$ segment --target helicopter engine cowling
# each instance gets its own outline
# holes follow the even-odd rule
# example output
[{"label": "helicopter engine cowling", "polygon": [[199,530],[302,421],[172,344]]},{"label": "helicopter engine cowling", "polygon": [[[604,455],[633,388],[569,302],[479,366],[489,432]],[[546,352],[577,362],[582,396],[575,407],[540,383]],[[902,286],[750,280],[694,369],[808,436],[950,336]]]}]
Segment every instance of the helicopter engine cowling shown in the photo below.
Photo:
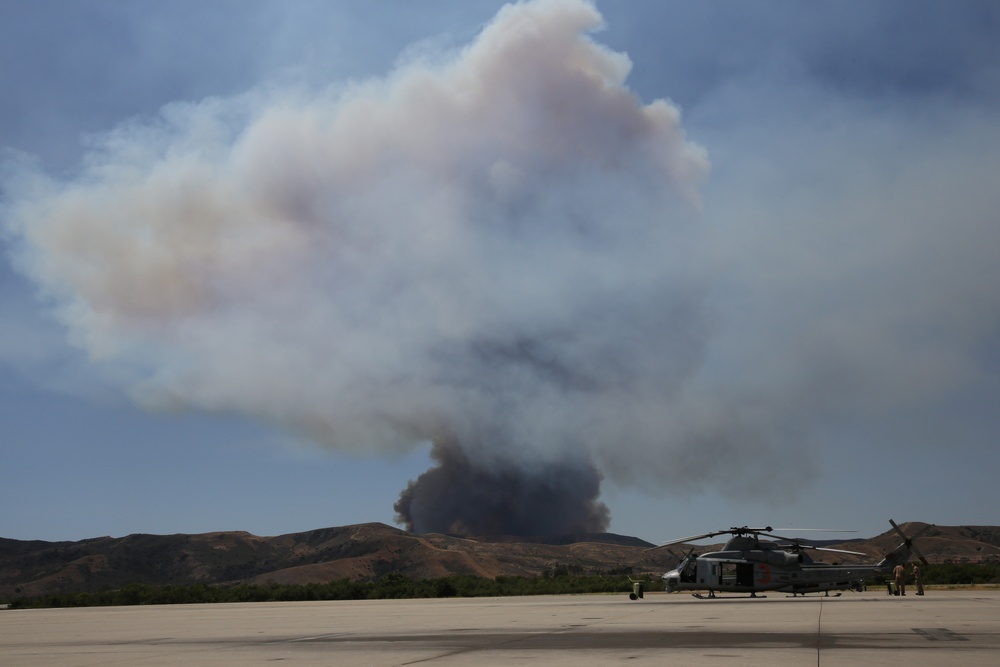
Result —
[{"label": "helicopter engine cowling", "polygon": [[764,560],[769,564],[783,566],[791,566],[799,564],[801,561],[800,554],[780,550],[768,551]]}]

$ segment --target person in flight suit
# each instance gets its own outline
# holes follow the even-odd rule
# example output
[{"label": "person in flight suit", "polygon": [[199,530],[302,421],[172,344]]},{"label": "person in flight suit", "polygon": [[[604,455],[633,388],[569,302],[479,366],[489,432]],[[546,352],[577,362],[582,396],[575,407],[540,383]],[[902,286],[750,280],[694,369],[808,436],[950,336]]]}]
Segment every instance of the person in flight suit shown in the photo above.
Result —
[{"label": "person in flight suit", "polygon": [[897,564],[893,570],[896,586],[897,595],[905,595],[905,567],[901,564]]},{"label": "person in flight suit", "polygon": [[915,563],[912,569],[912,573],[914,580],[916,588],[916,595],[920,596],[924,595],[924,591],[922,583],[922,574],[920,569]]}]

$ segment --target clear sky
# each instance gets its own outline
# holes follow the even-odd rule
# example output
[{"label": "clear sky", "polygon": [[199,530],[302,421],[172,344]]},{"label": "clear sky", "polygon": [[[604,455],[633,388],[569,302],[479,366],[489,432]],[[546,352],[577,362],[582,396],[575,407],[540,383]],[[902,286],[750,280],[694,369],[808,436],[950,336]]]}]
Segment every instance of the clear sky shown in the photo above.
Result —
[{"label": "clear sky", "polygon": [[[1000,524],[1000,64],[1000,6],[993,2],[708,2],[555,0],[515,6],[471,0],[138,2],[9,0],[0,4],[0,456],[0,537],[69,541],[105,535],[243,530],[265,536],[376,520],[393,525],[399,492],[437,462],[472,475],[425,477],[422,491],[438,500],[461,486],[461,504],[476,504],[525,470],[563,480],[570,495],[599,477],[611,531],[655,541],[743,524],[856,529],[866,536],[885,531],[888,519],[955,525]],[[526,512],[554,512],[547,499]]]}]

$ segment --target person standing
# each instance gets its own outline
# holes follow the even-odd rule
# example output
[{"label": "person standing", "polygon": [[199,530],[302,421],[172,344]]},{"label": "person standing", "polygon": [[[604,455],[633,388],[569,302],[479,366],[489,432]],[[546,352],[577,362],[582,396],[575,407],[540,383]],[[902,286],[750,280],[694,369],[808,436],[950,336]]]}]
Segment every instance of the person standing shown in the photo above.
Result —
[{"label": "person standing", "polygon": [[893,571],[898,595],[905,595],[905,567],[901,564],[897,564]]},{"label": "person standing", "polygon": [[914,583],[916,588],[916,595],[923,596],[924,592],[922,582],[922,574],[920,568],[915,564],[913,565],[912,574],[914,579]]}]

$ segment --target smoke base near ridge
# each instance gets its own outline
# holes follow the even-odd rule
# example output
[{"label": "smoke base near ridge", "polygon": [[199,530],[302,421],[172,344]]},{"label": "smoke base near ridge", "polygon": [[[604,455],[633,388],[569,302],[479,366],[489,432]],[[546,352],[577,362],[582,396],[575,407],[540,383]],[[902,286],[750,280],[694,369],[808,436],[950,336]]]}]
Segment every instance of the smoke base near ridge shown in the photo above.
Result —
[{"label": "smoke base near ridge", "polygon": [[542,536],[606,532],[610,519],[609,509],[597,499],[600,489],[601,474],[590,464],[570,461],[530,462],[485,468],[472,464],[458,444],[441,441],[434,444],[432,455],[437,464],[410,483],[394,506],[398,521],[410,531],[420,533],[442,533],[477,536],[494,535]]}]

